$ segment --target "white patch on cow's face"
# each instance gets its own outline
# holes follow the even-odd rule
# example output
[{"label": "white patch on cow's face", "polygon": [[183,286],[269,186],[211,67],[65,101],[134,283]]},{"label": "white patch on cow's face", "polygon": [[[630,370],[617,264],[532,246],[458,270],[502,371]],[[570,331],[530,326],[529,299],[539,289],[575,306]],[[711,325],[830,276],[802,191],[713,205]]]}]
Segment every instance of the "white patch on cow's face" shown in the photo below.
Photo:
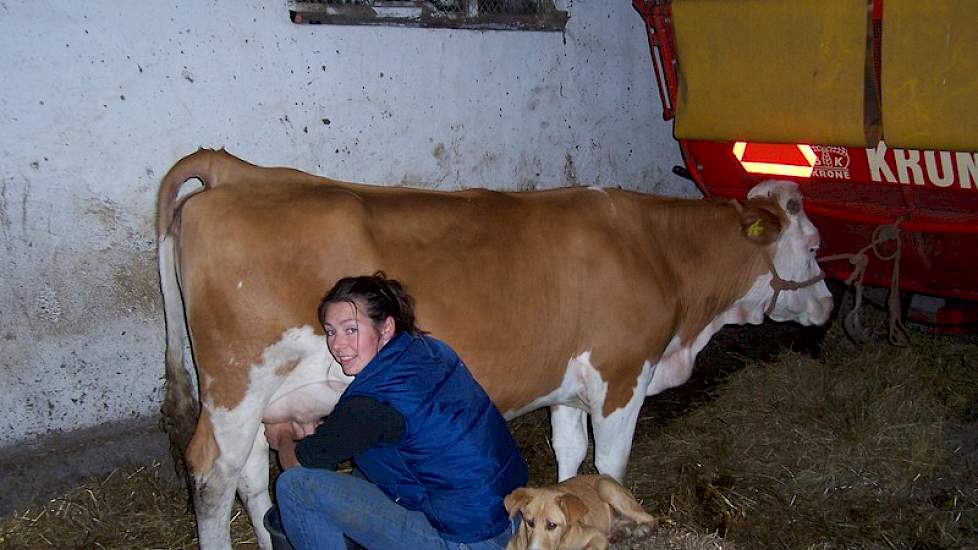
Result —
[{"label": "white patch on cow's face", "polygon": [[[763,196],[775,197],[787,215],[788,225],[782,229],[780,237],[775,244],[776,250],[772,259],[779,276],[786,281],[804,282],[823,273],[815,258],[820,244],[820,238],[817,230],[804,212],[801,193],[794,182],[779,180],[771,180],[760,183],[749,191],[748,198]],[[775,306],[769,317],[776,321],[795,321],[805,325],[821,325],[829,319],[833,306],[831,294],[823,281],[796,290],[781,290]],[[771,275],[759,279],[751,290],[752,294],[762,279],[768,279],[763,284],[769,297],[774,295],[770,285]]]}]

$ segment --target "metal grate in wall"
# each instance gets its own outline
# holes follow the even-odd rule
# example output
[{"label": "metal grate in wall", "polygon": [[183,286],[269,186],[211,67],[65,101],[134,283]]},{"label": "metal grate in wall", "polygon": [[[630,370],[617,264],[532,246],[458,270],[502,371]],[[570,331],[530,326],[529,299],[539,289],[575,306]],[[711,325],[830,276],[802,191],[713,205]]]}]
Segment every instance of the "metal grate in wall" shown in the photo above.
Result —
[{"label": "metal grate in wall", "polygon": [[554,0],[401,0],[397,1],[377,0],[318,0],[304,1],[288,0],[288,7],[291,20],[298,24],[373,25],[431,27],[491,30],[516,30],[563,31],[568,17],[567,12],[556,9]]}]

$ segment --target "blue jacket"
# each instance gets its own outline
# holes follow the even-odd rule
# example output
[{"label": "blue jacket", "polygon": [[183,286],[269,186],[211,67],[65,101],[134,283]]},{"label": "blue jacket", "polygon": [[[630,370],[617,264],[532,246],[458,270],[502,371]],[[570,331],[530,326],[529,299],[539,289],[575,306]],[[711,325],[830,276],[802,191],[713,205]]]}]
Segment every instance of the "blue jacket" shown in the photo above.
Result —
[{"label": "blue jacket", "polygon": [[356,455],[353,460],[365,476],[392,499],[408,509],[422,511],[435,529],[454,542],[477,542],[497,535],[510,525],[502,500],[509,493],[527,482],[527,467],[504,420],[487,395],[452,349],[436,339],[402,332],[389,341],[358,375],[344,393],[340,400],[356,395],[369,396],[397,410],[405,419],[405,433],[397,444],[380,444]]}]

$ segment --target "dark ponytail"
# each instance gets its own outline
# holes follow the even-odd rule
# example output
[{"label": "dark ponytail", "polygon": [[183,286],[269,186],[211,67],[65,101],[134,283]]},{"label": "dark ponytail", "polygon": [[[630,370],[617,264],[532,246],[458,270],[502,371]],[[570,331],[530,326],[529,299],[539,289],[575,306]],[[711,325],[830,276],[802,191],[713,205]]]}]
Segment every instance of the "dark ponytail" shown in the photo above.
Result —
[{"label": "dark ponytail", "polygon": [[399,281],[387,278],[383,271],[378,271],[370,276],[347,277],[339,280],[326,295],[321,302],[318,309],[318,320],[324,325],[326,309],[331,303],[344,302],[356,303],[364,308],[367,316],[378,326],[389,316],[393,318],[395,323],[395,332],[405,331],[412,334],[425,334],[417,327],[414,310],[414,300]]}]

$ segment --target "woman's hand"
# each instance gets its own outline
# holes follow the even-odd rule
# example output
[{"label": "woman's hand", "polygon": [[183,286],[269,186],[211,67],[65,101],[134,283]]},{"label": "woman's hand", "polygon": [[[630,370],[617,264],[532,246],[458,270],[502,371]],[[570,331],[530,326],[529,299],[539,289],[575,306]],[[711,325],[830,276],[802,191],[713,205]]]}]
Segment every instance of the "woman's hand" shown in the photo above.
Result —
[{"label": "woman's hand", "polygon": [[292,421],[289,422],[271,423],[265,423],[265,435],[270,447],[277,451],[280,465],[283,469],[288,469],[299,464],[295,454],[296,442],[310,435],[315,431],[316,423],[303,423]]}]

